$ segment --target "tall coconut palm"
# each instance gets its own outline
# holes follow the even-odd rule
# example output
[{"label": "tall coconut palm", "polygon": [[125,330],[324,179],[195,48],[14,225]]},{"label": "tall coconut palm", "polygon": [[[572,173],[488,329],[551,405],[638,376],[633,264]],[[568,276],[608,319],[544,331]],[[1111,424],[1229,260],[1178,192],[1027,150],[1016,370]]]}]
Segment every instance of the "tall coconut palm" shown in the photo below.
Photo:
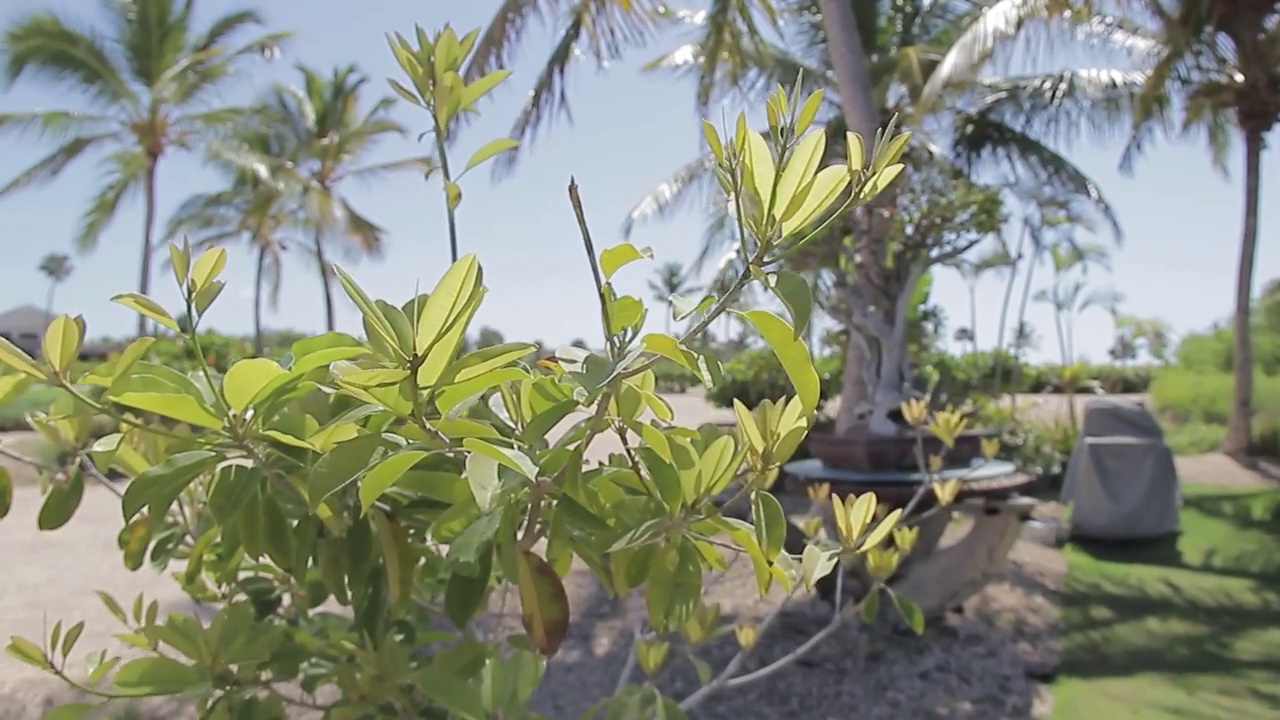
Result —
[{"label": "tall coconut palm", "polygon": [[[0,188],[0,197],[55,178],[78,159],[92,152],[105,153],[101,163],[104,182],[82,217],[74,243],[82,251],[93,250],[123,201],[139,191],[143,194],[144,218],[138,288],[143,295],[150,291],[153,241],[156,227],[157,175],[161,160],[175,150],[191,150],[239,119],[241,110],[217,105],[215,91],[250,59],[272,55],[287,33],[269,33],[241,42],[238,37],[264,24],[256,12],[239,11],[219,16],[203,28],[194,26],[191,1],[170,0],[121,0],[102,4],[105,10],[102,27],[92,27],[50,11],[39,11],[17,19],[0,35],[0,64],[8,81],[28,80],[46,82],[85,99],[88,110],[45,110],[0,114],[0,130],[32,130],[58,143],[56,148]],[[138,317],[138,334],[146,332],[147,319]]]},{"label": "tall coconut palm", "polygon": [[43,257],[38,269],[49,279],[49,285],[46,296],[45,310],[48,315],[53,315],[54,299],[55,293],[59,285],[66,281],[70,276],[73,270],[70,256],[64,253],[50,253]]},{"label": "tall coconut palm", "polygon": [[329,252],[332,247],[352,259],[380,256],[385,239],[385,230],[353,207],[343,193],[351,180],[372,180],[393,173],[414,170],[426,172],[430,162],[423,156],[366,164],[367,158],[378,143],[389,136],[403,137],[407,131],[390,116],[395,100],[385,95],[366,105],[362,93],[368,79],[352,66],[335,68],[327,77],[308,67],[298,67],[302,79],[299,86],[278,86],[271,91],[265,103],[265,111],[298,149],[295,158],[284,162],[271,158],[253,158],[297,178],[303,188],[305,211],[310,228],[311,248],[320,271],[327,330],[334,330],[336,323]]},{"label": "tall coconut palm", "polygon": [[229,140],[211,145],[208,159],[224,178],[225,186],[219,190],[192,195],[179,206],[167,226],[165,237],[171,240],[183,236],[191,241],[193,249],[203,249],[246,239],[256,255],[253,320],[255,353],[264,352],[263,311],[264,302],[273,310],[277,309],[282,285],[283,252],[290,247],[306,249],[306,243],[298,240],[296,234],[304,229],[301,211],[302,189],[288,173],[273,173],[267,165],[242,162],[244,157],[269,157],[279,160],[294,157],[298,149],[289,136],[278,131],[271,123],[271,118],[250,116],[249,120],[238,127]]},{"label": "tall coconut palm", "polygon": [[960,256],[946,263],[961,276],[968,293],[970,322],[967,337],[974,354],[979,352],[979,345],[977,333],[978,312],[977,307],[977,288],[984,275],[996,270],[1008,268],[1012,261],[1010,251],[1002,243],[976,257]]},{"label": "tall coconut palm", "polygon": [[665,315],[665,331],[670,334],[674,311],[674,298],[685,294],[693,290],[688,278],[685,267],[680,262],[666,262],[658,267],[655,273],[655,277],[648,282],[648,287],[654,301],[667,306],[667,311]]},{"label": "tall coconut palm", "polygon": [[1216,166],[1225,172],[1228,156],[1237,134],[1243,141],[1244,192],[1243,215],[1234,302],[1234,387],[1232,408],[1222,446],[1224,452],[1239,459],[1247,453],[1251,442],[1253,355],[1250,311],[1259,222],[1262,154],[1266,138],[1280,120],[1280,6],[1273,2],[1225,3],[1202,0],[1126,0],[1121,6],[1153,30],[1149,35],[1158,45],[1149,79],[1142,92],[1135,119],[1134,134],[1122,158],[1122,167],[1130,170],[1154,137],[1161,134],[1197,137],[1206,143]]}]

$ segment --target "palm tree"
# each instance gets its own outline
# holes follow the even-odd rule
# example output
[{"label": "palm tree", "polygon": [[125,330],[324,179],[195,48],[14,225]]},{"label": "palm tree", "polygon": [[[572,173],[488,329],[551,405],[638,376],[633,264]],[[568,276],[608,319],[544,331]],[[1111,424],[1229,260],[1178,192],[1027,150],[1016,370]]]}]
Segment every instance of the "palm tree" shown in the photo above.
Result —
[{"label": "palm tree", "polygon": [[57,287],[68,279],[73,270],[70,256],[64,253],[50,253],[43,257],[38,269],[49,279],[49,285],[46,297],[45,310],[48,315],[53,315],[54,297]]},{"label": "palm tree", "polygon": [[273,173],[264,165],[242,163],[242,157],[290,158],[296,151],[290,137],[277,131],[268,117],[257,117],[238,127],[228,142],[210,146],[208,159],[226,179],[226,187],[216,191],[196,194],[185,200],[174,213],[165,232],[166,239],[172,240],[184,235],[191,240],[193,249],[199,250],[246,238],[256,254],[253,319],[255,352],[261,356],[265,348],[262,317],[264,298],[272,310],[277,309],[281,290],[283,255],[287,247],[306,247],[304,243],[288,235],[303,229],[300,210],[301,188],[286,173]]},{"label": "palm tree", "polygon": [[354,208],[343,195],[344,186],[351,180],[370,180],[405,170],[425,170],[429,167],[427,158],[416,157],[371,164],[362,164],[378,142],[388,136],[404,137],[406,130],[389,116],[395,100],[384,95],[365,108],[361,93],[368,79],[351,66],[335,68],[327,78],[307,67],[298,67],[302,81],[299,87],[276,86],[265,101],[265,112],[298,149],[295,157],[282,162],[278,159],[249,156],[249,164],[264,163],[294,176],[302,188],[306,216],[311,235],[311,251],[320,269],[327,330],[332,331],[336,327],[332,274],[327,251],[331,246],[353,259],[380,256],[386,231]]},{"label": "palm tree", "polygon": [[655,279],[648,281],[648,287],[652,294],[652,300],[667,306],[667,311],[665,315],[665,331],[670,334],[674,311],[674,298],[693,290],[682,264],[678,262],[667,262],[656,268]]},{"label": "palm tree", "polygon": [[959,273],[966,286],[968,292],[970,323],[966,339],[971,345],[972,352],[976,355],[979,351],[979,344],[976,332],[978,319],[977,304],[977,287],[984,274],[1000,269],[1008,268],[1012,262],[1012,258],[1007,248],[1002,243],[976,258],[961,256],[946,263]]},{"label": "palm tree", "polygon": [[1146,35],[1155,44],[1150,73],[1139,97],[1131,139],[1122,157],[1121,168],[1129,171],[1158,134],[1199,138],[1207,144],[1214,164],[1225,174],[1235,135],[1243,137],[1244,163],[1244,201],[1233,320],[1234,344],[1234,387],[1232,409],[1221,449],[1237,459],[1247,453],[1251,440],[1253,356],[1250,310],[1258,231],[1261,182],[1261,160],[1265,139],[1280,120],[1280,7],[1273,3],[1226,3],[1197,0],[1126,0],[1121,6],[1125,13],[1153,31]]},{"label": "palm tree", "polygon": [[[219,16],[202,29],[194,26],[191,14],[192,2],[171,0],[122,0],[104,4],[107,15],[104,29],[85,27],[52,11],[37,11],[10,24],[0,39],[0,61],[10,83],[25,78],[52,83],[86,99],[91,110],[45,110],[0,114],[0,130],[33,130],[56,141],[58,147],[0,188],[0,198],[28,186],[49,181],[90,151],[105,151],[102,166],[105,182],[85,212],[74,243],[82,252],[94,249],[125,198],[140,190],[145,204],[138,290],[145,295],[150,291],[153,242],[156,224],[157,174],[162,158],[174,150],[191,150],[241,117],[240,109],[217,106],[214,93],[225,80],[252,58],[273,55],[287,33],[271,33],[238,43],[236,37],[264,23],[256,12],[239,11]],[[139,315],[138,335],[146,333],[147,320]]]}]

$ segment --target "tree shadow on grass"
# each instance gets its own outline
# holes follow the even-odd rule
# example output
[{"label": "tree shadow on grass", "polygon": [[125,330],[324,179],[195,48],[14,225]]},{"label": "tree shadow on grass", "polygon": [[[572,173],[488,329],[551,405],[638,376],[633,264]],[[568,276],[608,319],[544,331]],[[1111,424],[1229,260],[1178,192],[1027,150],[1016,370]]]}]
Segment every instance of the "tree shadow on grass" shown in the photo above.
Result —
[{"label": "tree shadow on grass", "polygon": [[[1280,717],[1280,625],[1277,621],[1280,595],[1280,492],[1270,491],[1241,493],[1192,494],[1185,498],[1182,535],[1149,543],[1076,543],[1070,549],[1070,570],[1063,588],[1064,651],[1060,677],[1100,682],[1097,688],[1114,688],[1132,706],[1165,711],[1167,717],[1189,719]],[[1088,702],[1075,696],[1070,702]]]}]

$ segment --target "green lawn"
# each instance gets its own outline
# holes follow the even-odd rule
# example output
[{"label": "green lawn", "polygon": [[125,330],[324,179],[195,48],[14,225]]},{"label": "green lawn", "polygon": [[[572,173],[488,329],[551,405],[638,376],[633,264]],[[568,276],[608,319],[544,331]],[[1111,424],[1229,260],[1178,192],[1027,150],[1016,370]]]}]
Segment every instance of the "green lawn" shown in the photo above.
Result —
[{"label": "green lawn", "polygon": [[1183,532],[1177,541],[1141,547],[1068,547],[1068,574],[1063,588],[1064,658],[1054,689],[1056,720],[1255,720],[1280,718],[1280,490],[1237,491],[1195,486],[1186,489],[1182,516]]}]

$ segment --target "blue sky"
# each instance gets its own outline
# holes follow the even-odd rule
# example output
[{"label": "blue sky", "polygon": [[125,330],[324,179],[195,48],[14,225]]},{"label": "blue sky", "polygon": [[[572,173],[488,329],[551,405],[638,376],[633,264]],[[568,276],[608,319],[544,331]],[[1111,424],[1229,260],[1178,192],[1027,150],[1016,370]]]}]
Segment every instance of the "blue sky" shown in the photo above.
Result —
[{"label": "blue sky", "polygon": [[[510,337],[564,343],[581,336],[595,343],[599,334],[591,282],[565,191],[570,175],[577,177],[599,247],[619,242],[621,221],[636,200],[699,150],[691,88],[666,76],[641,73],[640,64],[670,46],[659,45],[601,73],[585,59],[569,81],[575,123],[559,123],[539,138],[513,176],[495,185],[484,172],[466,178],[460,217],[463,250],[479,254],[490,290],[476,322],[497,327]],[[1118,212],[1127,236],[1110,275],[1094,274],[1093,281],[1118,288],[1127,298],[1123,312],[1164,318],[1180,332],[1201,328],[1230,313],[1242,205],[1238,173],[1226,181],[1211,169],[1205,152],[1197,146],[1165,144],[1150,154],[1131,179],[1117,172],[1119,147],[1076,147],[1070,155],[1098,181]],[[399,74],[383,37],[387,31],[411,32],[415,22],[432,29],[447,22],[462,30],[485,25],[498,1],[441,2],[365,0],[357,12],[340,0],[294,3],[203,0],[205,13],[249,6],[262,8],[274,28],[297,31],[279,62],[259,66],[225,93],[229,101],[245,100],[270,80],[293,80],[296,62],[324,69],[353,62],[371,77],[370,94],[384,92],[386,77]],[[348,189],[354,204],[389,230],[388,251],[382,261],[343,264],[372,294],[400,303],[419,285],[428,290],[449,262],[440,188],[411,175]],[[0,284],[0,309],[28,302],[42,304],[46,285],[35,269],[44,253],[66,250],[99,177],[92,161],[71,167],[57,182],[0,199],[0,222],[10,280]],[[84,314],[92,336],[128,334],[135,324],[131,312],[105,302],[111,295],[135,289],[142,218],[141,199],[121,212],[94,253],[75,257],[76,272],[57,295],[56,310]],[[539,31],[525,46],[512,77],[462,138],[456,153],[463,155],[507,130],[548,49],[550,35]],[[314,267],[297,258],[288,267],[280,310],[266,319],[269,327],[322,330],[319,279]],[[249,254],[235,247],[227,274],[230,285],[210,316],[212,326],[240,334],[250,329],[252,264]],[[701,218],[694,213],[639,229],[632,241],[652,247],[659,260],[690,261],[700,243]],[[161,169],[160,218],[190,193],[217,187],[195,157],[174,156]],[[78,99],[55,87],[22,80],[0,94],[0,111],[78,107]],[[1078,353],[1101,360],[1111,341],[1111,320],[1094,311],[1077,320]],[[6,180],[49,149],[32,139],[0,136],[0,174]],[[953,328],[969,317],[965,287],[952,272],[942,271],[935,282],[935,299],[946,308]],[[1264,211],[1255,287],[1280,274],[1280,256],[1270,250],[1276,227]],[[1002,285],[992,280],[979,289],[979,339],[992,340]],[[7,0],[0,22],[36,9],[92,7],[83,0]],[[1028,317],[1044,338],[1038,356],[1056,357],[1049,311],[1040,305]],[[643,295],[650,268],[635,265],[618,280],[622,290]],[[386,142],[376,157],[386,159],[426,150],[412,139]],[[421,111],[402,103],[396,115],[417,134],[427,126]],[[155,297],[171,306],[178,299],[170,278],[160,270]],[[338,318],[341,329],[358,330],[358,313],[343,297]],[[1264,192],[1280,166],[1274,152],[1268,152],[1263,164]],[[649,325],[661,328],[660,313],[653,313]]]}]

